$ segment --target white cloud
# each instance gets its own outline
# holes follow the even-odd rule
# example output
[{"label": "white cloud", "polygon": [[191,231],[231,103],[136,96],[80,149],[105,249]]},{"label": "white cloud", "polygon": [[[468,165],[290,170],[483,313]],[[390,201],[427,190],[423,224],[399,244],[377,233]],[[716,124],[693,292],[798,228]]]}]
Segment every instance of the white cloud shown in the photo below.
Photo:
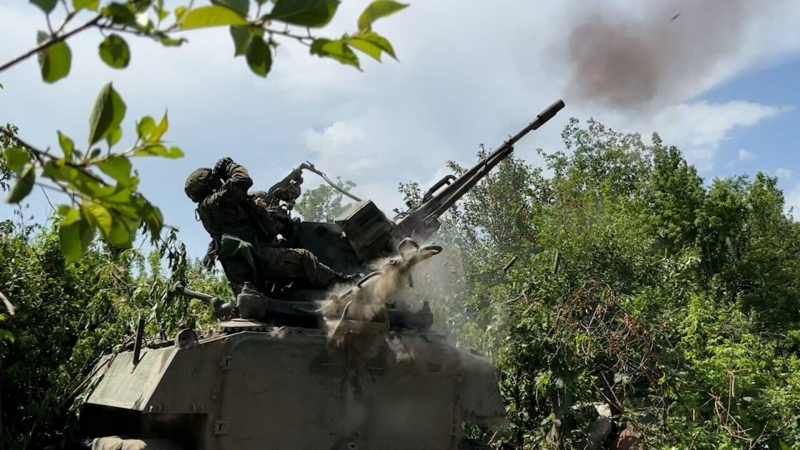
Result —
[{"label": "white cloud", "polygon": [[792,170],[783,168],[780,168],[776,169],[775,174],[779,179],[783,180],[787,180],[791,178],[793,173]]},{"label": "white cloud", "polygon": [[655,116],[650,125],[653,131],[658,131],[670,143],[682,149],[688,160],[696,164],[699,169],[709,171],[713,166],[713,160],[720,146],[736,128],[751,126],[781,113],[785,109],[751,102],[735,101],[720,103],[702,102],[686,103],[670,107]]},{"label": "white cloud", "polygon": [[309,148],[317,152],[324,157],[339,157],[348,148],[364,140],[364,132],[356,126],[349,125],[343,122],[336,122],[321,131],[307,130],[305,134],[305,141]]},{"label": "white cloud", "polygon": [[[688,161],[696,165],[700,171],[709,172],[714,168],[714,159],[721,145],[730,138],[731,133],[738,128],[753,126],[787,111],[791,108],[770,106],[752,102],[734,101],[715,103],[704,101],[695,101],[669,106],[654,114],[646,116],[625,115],[612,113],[605,117],[601,116],[597,118],[612,125],[621,130],[641,132],[644,137],[657,132],[667,145],[674,145],[681,149]],[[752,157],[752,153],[742,149],[738,154],[740,161]]]},{"label": "white cloud", "polygon": [[756,156],[755,153],[750,152],[745,149],[739,149],[738,154],[738,159],[739,161],[743,161],[751,159]]}]

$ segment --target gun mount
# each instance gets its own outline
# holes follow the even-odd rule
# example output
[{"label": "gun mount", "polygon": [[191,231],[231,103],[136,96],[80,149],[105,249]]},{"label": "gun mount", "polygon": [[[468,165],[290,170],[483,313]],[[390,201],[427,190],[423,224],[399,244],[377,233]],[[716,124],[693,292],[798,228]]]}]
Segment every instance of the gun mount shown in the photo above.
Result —
[{"label": "gun mount", "polygon": [[530,132],[536,130],[556,115],[566,105],[559,99],[543,111],[530,123],[459,177],[449,174],[436,183],[425,193],[420,204],[390,220],[372,201],[357,202],[348,213],[333,223],[321,223],[303,222],[296,225],[292,246],[305,248],[313,252],[322,262],[336,270],[349,273],[361,270],[367,263],[377,258],[391,254],[397,244],[407,237],[424,243],[440,228],[439,218],[446,212],[496,166],[513,153],[514,145]]}]

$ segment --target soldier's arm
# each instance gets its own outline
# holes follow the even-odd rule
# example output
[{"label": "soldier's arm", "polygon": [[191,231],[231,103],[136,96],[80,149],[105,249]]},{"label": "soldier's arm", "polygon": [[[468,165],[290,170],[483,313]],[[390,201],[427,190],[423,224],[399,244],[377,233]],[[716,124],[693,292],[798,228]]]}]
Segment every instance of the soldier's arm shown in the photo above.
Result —
[{"label": "soldier's arm", "polygon": [[214,193],[209,197],[208,201],[216,205],[227,204],[233,204],[241,202],[247,197],[249,188],[253,185],[253,182],[244,166],[237,164],[228,158],[219,162],[215,170],[224,181],[223,185]]},{"label": "soldier's arm", "polygon": [[282,180],[274,185],[268,190],[266,203],[271,204],[277,203],[281,200],[291,203],[297,200],[301,194],[301,186],[303,182],[302,171],[304,166],[302,165],[296,168]]}]

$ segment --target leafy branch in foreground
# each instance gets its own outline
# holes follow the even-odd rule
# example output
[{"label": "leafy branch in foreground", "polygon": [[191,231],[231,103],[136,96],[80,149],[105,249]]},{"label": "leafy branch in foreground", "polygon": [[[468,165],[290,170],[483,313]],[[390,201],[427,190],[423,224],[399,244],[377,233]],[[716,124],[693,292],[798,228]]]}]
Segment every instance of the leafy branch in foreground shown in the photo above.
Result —
[{"label": "leafy branch in foreground", "polygon": [[[175,35],[184,31],[212,27],[228,26],[235,47],[234,56],[244,55],[250,70],[265,78],[272,66],[273,53],[280,39],[294,40],[309,47],[311,54],[332,59],[360,68],[355,49],[379,61],[384,52],[396,59],[391,43],[371,29],[375,21],[404,9],[407,5],[390,0],[375,0],[359,15],[357,32],[337,39],[314,37],[310,29],[325,27],[333,18],[341,0],[210,0],[210,4],[194,7],[194,0],[168,11],[163,0],[101,1],[97,0],[29,0],[45,13],[47,30],[37,32],[37,46],[0,66],[0,73],[37,54],[42,80],[53,83],[69,75],[72,63],[72,53],[66,40],[89,29],[97,29],[104,37],[98,48],[100,58],[112,68],[122,69],[129,66],[132,54],[123,34],[153,39],[165,46],[181,46],[187,39]],[[182,157],[182,152],[176,147],[167,148],[161,139],[167,127],[166,115],[158,124],[150,117],[144,117],[137,125],[138,138],[132,148],[120,153],[112,153],[111,148],[122,136],[120,124],[125,114],[125,104],[109,83],[101,92],[91,116],[88,144],[85,152],[78,150],[71,139],[59,132],[57,137],[64,156],[56,156],[39,149],[17,137],[15,128],[9,125],[0,131],[0,188],[7,190],[10,176],[18,179],[6,197],[6,202],[17,203],[29,195],[35,185],[60,192],[71,198],[71,205],[61,205],[59,230],[61,247],[68,259],[80,258],[99,230],[103,239],[110,244],[124,248],[130,246],[137,230],[142,224],[156,241],[163,226],[163,218],[159,210],[137,191],[139,179],[132,170],[131,157],[142,156]],[[108,143],[107,154],[94,146],[103,139]],[[70,27],[84,18],[80,26]],[[95,174],[98,169],[106,178]]]},{"label": "leafy branch in foreground", "polygon": [[[229,26],[235,49],[234,56],[244,56],[250,69],[259,76],[266,77],[272,66],[273,53],[280,39],[294,40],[309,47],[311,54],[334,59],[342,63],[360,68],[360,61],[353,48],[380,62],[383,52],[397,59],[391,43],[372,29],[373,22],[409,6],[390,0],[375,0],[365,9],[358,20],[358,31],[335,39],[312,36],[311,29],[324,27],[334,18],[340,0],[212,0],[210,5],[194,7],[192,1],[171,11],[166,10],[163,0],[132,0],[102,4],[100,0],[73,0],[71,9],[66,1],[48,0],[30,0],[46,14],[48,31],[37,32],[37,46],[0,66],[1,72],[37,54],[43,81],[53,83],[69,75],[73,56],[66,40],[89,29],[97,29],[105,36],[98,49],[100,58],[112,68],[122,69],[130,64],[131,50],[120,33],[151,38],[165,46],[179,46],[186,42],[186,38],[174,36],[179,32],[210,27]],[[79,16],[90,16],[81,25],[68,30],[68,26]],[[64,14],[59,26],[53,27],[51,17],[60,13]],[[63,12],[56,10],[59,3],[63,6]]]},{"label": "leafy branch in foreground", "polygon": [[[162,139],[168,128],[168,119],[166,113],[158,123],[150,116],[143,117],[137,124],[137,138],[130,148],[121,152],[113,152],[112,148],[122,137],[121,123],[125,116],[127,106],[109,82],[101,91],[92,110],[86,151],[79,150],[71,138],[58,131],[58,141],[63,155],[56,155],[35,147],[16,136],[16,128],[9,126],[3,127],[0,143],[5,168],[17,181],[9,190],[5,201],[17,204],[30,194],[34,185],[61,192],[70,198],[70,204],[59,205],[59,240],[64,255],[70,260],[80,259],[98,231],[106,242],[119,248],[130,248],[139,227],[144,226],[150,234],[153,241],[157,240],[164,225],[161,211],[138,192],[139,177],[132,169],[131,157],[158,156],[168,158],[180,158],[184,153],[177,147],[168,147]],[[107,147],[106,153],[98,146],[104,142]]]}]

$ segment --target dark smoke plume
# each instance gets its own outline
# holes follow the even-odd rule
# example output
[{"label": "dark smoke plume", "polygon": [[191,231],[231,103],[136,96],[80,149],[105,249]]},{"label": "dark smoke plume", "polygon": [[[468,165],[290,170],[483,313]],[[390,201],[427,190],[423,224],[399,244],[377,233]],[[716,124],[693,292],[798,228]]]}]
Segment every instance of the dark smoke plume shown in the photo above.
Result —
[{"label": "dark smoke plume", "polygon": [[567,92],[568,98],[620,108],[640,108],[659,103],[685,99],[701,90],[703,82],[728,58],[734,56],[754,22],[763,16],[762,11],[784,2],[780,0],[687,0],[649,1],[642,3],[643,11],[639,15],[629,11],[599,11],[585,16],[571,32],[568,43],[568,57],[573,70]]}]

